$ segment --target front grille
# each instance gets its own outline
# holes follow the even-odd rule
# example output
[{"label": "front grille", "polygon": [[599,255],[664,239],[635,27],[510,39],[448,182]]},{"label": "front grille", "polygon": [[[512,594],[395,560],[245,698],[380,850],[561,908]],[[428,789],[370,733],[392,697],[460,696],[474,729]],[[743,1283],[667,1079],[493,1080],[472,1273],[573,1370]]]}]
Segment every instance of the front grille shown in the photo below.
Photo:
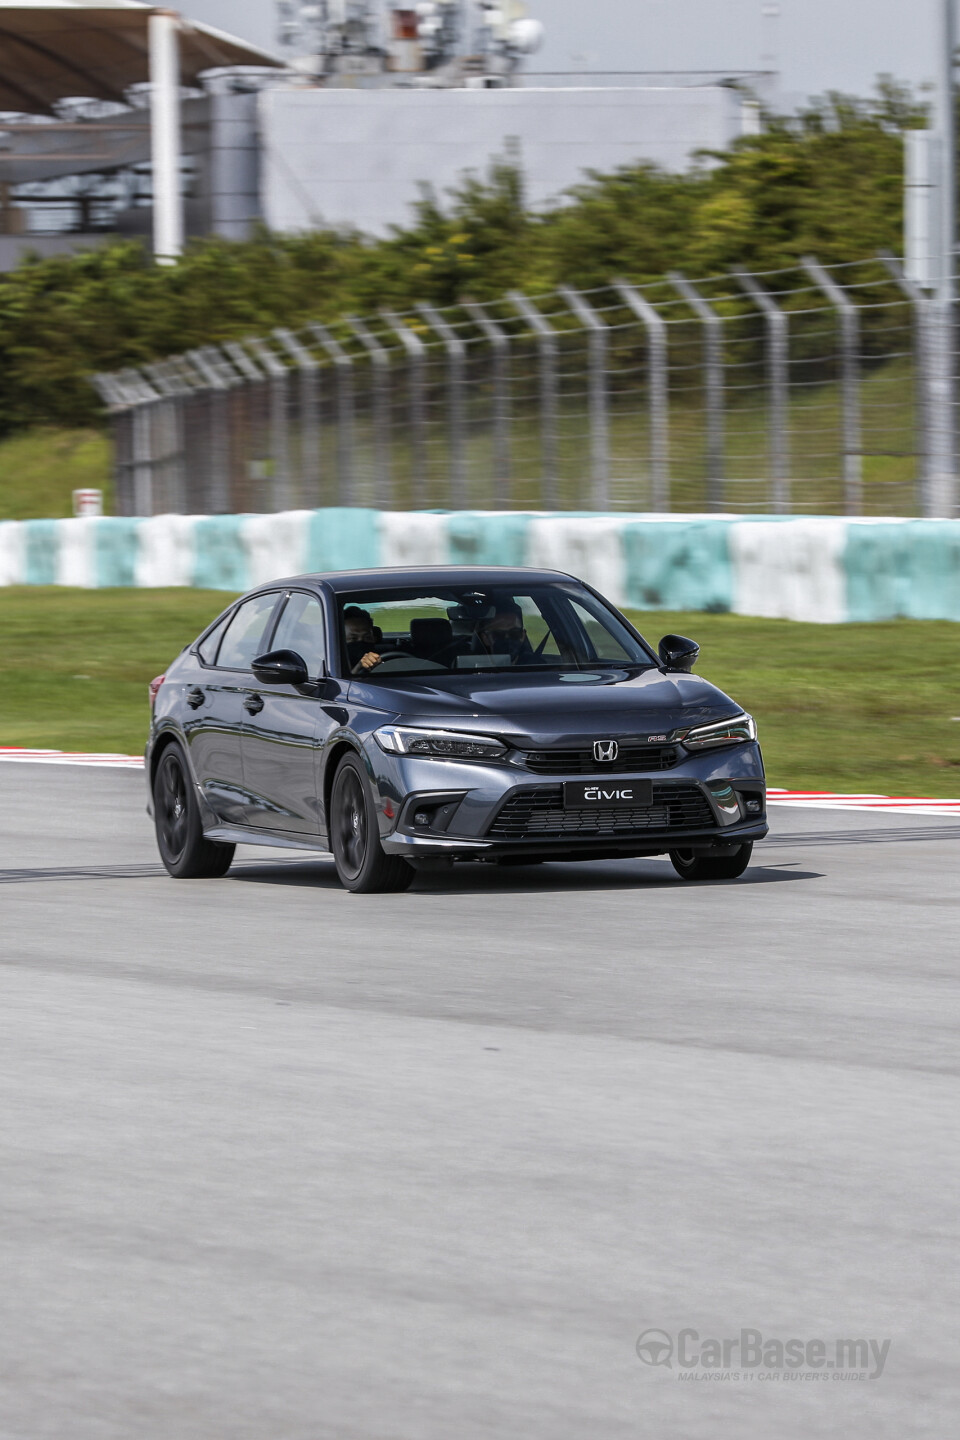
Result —
[{"label": "front grille", "polygon": [[504,804],[487,832],[489,838],[505,840],[545,837],[628,835],[652,830],[713,828],[716,823],[711,806],[699,786],[653,785],[653,806],[620,807],[598,806],[564,808],[562,786],[547,786],[518,790]]},{"label": "front grille", "polygon": [[545,775],[628,774],[669,770],[678,763],[679,755],[675,746],[620,742],[618,755],[615,761],[597,761],[594,756],[592,746],[523,752],[525,767],[533,773]]}]

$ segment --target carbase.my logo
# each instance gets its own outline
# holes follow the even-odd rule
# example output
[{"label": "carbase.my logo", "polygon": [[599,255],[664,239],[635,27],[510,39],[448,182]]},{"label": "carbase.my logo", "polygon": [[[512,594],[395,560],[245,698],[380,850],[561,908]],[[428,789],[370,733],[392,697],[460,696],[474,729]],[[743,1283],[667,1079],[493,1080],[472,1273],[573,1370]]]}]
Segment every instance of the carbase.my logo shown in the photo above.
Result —
[{"label": "carbase.my logo", "polygon": [[693,1328],[682,1328],[675,1335],[658,1328],[649,1328],[640,1335],[635,1345],[639,1361],[652,1368],[676,1368],[678,1380],[783,1380],[826,1381],[877,1380],[883,1373],[892,1341],[888,1340],[839,1338],[829,1341],[819,1338],[804,1339],[767,1336],[757,1329],[742,1328],[736,1337],[703,1337]]}]

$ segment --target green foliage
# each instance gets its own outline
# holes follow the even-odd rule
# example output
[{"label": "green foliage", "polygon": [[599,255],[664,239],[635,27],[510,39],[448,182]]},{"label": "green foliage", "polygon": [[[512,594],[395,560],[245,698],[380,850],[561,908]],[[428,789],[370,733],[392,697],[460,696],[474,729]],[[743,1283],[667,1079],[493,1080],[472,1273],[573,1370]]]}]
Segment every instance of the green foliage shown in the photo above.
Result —
[{"label": "green foliage", "polygon": [[830,94],[795,119],[772,119],[762,135],[739,139],[728,152],[703,156],[688,174],[674,176],[646,163],[626,166],[609,175],[591,174],[556,205],[539,213],[526,206],[518,167],[510,154],[495,163],[486,177],[469,176],[443,201],[425,188],[409,225],[380,240],[330,228],[292,236],[259,235],[243,244],[215,238],[192,244],[176,267],[155,267],[139,243],[123,242],[75,256],[30,260],[0,279],[0,434],[38,424],[89,425],[100,413],[88,376],[199,345],[267,331],[275,326],[393,307],[406,310],[422,299],[441,305],[496,298],[512,287],[537,293],[564,284],[595,288],[622,274],[637,282],[652,281],[676,265],[698,276],[737,267],[764,270],[792,266],[807,252],[830,264],[855,260],[883,247],[898,249],[902,225],[903,131],[924,122],[923,108],[903,88],[883,79],[871,101]]}]

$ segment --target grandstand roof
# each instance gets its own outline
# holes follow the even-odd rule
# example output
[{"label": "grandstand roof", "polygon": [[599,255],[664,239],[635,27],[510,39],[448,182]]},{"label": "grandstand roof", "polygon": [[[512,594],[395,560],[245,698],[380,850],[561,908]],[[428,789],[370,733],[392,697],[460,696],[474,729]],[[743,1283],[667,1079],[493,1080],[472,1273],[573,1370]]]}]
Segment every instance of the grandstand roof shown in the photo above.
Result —
[{"label": "grandstand roof", "polygon": [[[0,0],[0,110],[48,114],[58,100],[78,96],[123,102],[128,86],[149,80],[148,24],[151,14],[169,12],[166,8],[129,0],[21,0],[17,3]],[[277,57],[228,34],[185,18],[180,35],[180,62],[182,83],[190,84],[204,71],[221,67],[283,65]]]}]

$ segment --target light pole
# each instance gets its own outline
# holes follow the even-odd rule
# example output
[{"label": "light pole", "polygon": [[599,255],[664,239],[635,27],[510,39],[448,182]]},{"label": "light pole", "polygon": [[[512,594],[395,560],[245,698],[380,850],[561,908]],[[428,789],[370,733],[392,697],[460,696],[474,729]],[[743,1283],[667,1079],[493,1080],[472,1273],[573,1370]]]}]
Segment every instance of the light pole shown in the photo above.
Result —
[{"label": "light pole", "polygon": [[148,27],[151,92],[151,142],[153,185],[153,223],[155,256],[159,264],[173,265],[182,252],[184,241],[184,225],[181,174],[180,61],[179,50],[180,16],[171,10],[158,9],[150,14]]},{"label": "light pole", "polygon": [[771,109],[775,107],[779,86],[779,33],[781,13],[781,5],[778,0],[763,0],[761,7],[761,45],[760,66],[763,73],[762,81],[765,98]]},{"label": "light pole", "polygon": [[928,481],[923,502],[923,513],[930,518],[949,518],[955,515],[957,483],[956,448],[955,305],[956,283],[956,127],[954,73],[956,42],[956,0],[941,0],[941,45],[938,70],[936,117],[939,142],[940,200],[936,297],[929,310],[930,325],[928,349],[929,370],[927,424]]},{"label": "light pole", "polygon": [[956,128],[954,77],[957,37],[955,0],[942,0],[941,49],[937,91],[938,128],[941,141],[941,230],[940,239],[941,261],[938,297],[947,304],[955,299],[955,260],[957,231]]}]

